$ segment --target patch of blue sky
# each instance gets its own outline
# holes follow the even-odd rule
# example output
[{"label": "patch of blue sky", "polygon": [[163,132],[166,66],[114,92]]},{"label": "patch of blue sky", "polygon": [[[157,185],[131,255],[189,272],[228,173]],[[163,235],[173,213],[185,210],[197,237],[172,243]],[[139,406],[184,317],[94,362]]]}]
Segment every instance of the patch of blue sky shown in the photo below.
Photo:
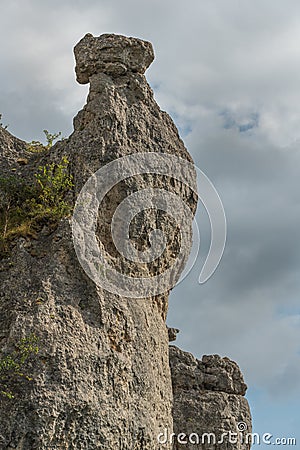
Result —
[{"label": "patch of blue sky", "polygon": [[255,112],[252,112],[248,114],[239,116],[239,115],[227,109],[225,109],[218,114],[223,118],[224,122],[223,127],[225,129],[237,129],[241,133],[249,131],[255,128],[258,128],[259,124],[259,113]]},{"label": "patch of blue sky", "polygon": [[[252,448],[256,449],[275,447],[274,443],[276,438],[296,438],[296,445],[285,447],[292,448],[299,448],[300,440],[299,417],[299,405],[298,400],[290,397],[281,401],[280,410],[276,406],[276,400],[267,395],[262,389],[258,389],[254,387],[250,387],[247,393],[247,397],[251,407],[253,426],[252,432],[258,433],[261,440],[260,444],[254,444]],[[272,435],[271,444],[265,443],[262,442],[264,434],[269,433]]]}]

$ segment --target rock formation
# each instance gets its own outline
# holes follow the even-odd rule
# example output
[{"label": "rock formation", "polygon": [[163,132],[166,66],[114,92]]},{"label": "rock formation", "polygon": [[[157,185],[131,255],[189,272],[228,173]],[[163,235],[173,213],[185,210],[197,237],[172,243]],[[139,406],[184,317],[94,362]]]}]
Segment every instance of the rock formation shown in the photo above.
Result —
[{"label": "rock formation", "polygon": [[[2,356],[8,355],[16,349],[21,339],[32,334],[38,339],[39,352],[27,358],[24,370],[31,376],[8,380],[8,386],[15,398],[2,395],[0,413],[0,449],[7,450],[85,449],[136,450],[172,449],[172,443],[158,444],[157,437],[164,427],[172,431],[173,400],[168,341],[175,340],[177,329],[168,330],[165,323],[167,310],[168,292],[136,298],[130,298],[110,292],[95,284],[83,270],[77,259],[72,240],[71,220],[67,216],[55,225],[45,222],[32,233],[21,230],[9,240],[9,251],[0,256],[0,340]],[[74,131],[69,138],[57,143],[50,152],[32,153],[24,143],[0,127],[0,178],[15,176],[33,184],[38,167],[68,159],[74,185],[68,196],[74,201],[90,176],[106,164],[123,156],[148,152],[173,155],[192,162],[172,120],[156,103],[143,73],[155,58],[151,44],[137,39],[114,35],[102,35],[98,39],[88,34],[75,46],[76,72],[78,83],[91,83],[87,103],[74,119]],[[172,178],[172,174],[159,176],[153,173],[126,178],[107,193],[99,208],[97,238],[110,263],[127,275],[152,277],[163,272],[178,255],[181,242],[178,229],[168,214],[149,208],[134,217],[129,235],[140,253],[149,247],[148,235],[154,229],[160,228],[168,237],[166,250],[155,262],[140,265],[120,255],[110,233],[112,217],[118,205],[130,194],[147,187],[163,189],[175,194],[194,214],[197,202],[196,194],[183,183]],[[226,405],[230,418],[250,420],[246,413],[246,403],[240,399],[242,386],[236,366],[226,360],[216,359],[203,361],[203,367],[213,370],[214,376],[202,375],[199,362],[181,362],[175,347],[171,348],[171,365],[173,376],[175,425],[179,430],[184,420],[189,396],[198,401],[197,390],[207,389],[206,400],[214,403],[205,409],[204,422],[212,411],[211,421],[223,418],[221,409]],[[187,371],[192,373],[198,384],[193,391],[179,385],[188,379]],[[228,426],[236,423],[229,418]]]},{"label": "rock formation", "polygon": [[[201,361],[197,360],[194,356],[181,350],[175,346],[170,346],[170,362],[173,390],[173,423],[175,436],[174,443],[174,450],[181,449],[211,449],[215,450],[224,449],[249,449],[251,442],[251,417],[248,403],[244,396],[247,388],[244,382],[243,377],[237,364],[228,358],[222,358],[217,355],[203,356]],[[181,433],[185,435],[178,439]]]}]

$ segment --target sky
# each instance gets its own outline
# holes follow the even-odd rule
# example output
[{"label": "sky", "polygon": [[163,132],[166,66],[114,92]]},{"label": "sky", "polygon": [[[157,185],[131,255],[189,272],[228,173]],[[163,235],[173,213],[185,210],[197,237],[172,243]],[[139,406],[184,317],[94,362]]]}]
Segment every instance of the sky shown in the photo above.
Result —
[{"label": "sky", "polygon": [[228,356],[239,363],[249,388],[247,396],[252,411],[254,430],[259,433],[271,433],[276,437],[296,437],[299,443],[300,357],[300,325],[299,276],[300,262],[299,241],[300,205],[299,190],[300,168],[300,3],[296,0],[189,0],[185,2],[177,0],[75,0],[43,2],[36,0],[0,0],[1,13],[0,20],[1,52],[0,63],[0,111],[3,123],[9,125],[9,131],[27,141],[43,139],[43,128],[53,132],[60,131],[67,137],[72,131],[72,119],[85,103],[88,87],[75,83],[73,47],[85,33],[90,32],[96,36],[110,32],[143,38],[153,43],[156,58],[146,74],[158,104],[172,116],[196,164],[211,180],[220,194],[226,212],[228,233],[224,256],[215,274],[206,284],[199,285],[197,279],[208,247],[209,231],[207,220],[200,206],[197,216],[203,243],[198,261],[189,275],[171,294],[168,324],[181,330],[176,344],[198,357],[212,353]]}]

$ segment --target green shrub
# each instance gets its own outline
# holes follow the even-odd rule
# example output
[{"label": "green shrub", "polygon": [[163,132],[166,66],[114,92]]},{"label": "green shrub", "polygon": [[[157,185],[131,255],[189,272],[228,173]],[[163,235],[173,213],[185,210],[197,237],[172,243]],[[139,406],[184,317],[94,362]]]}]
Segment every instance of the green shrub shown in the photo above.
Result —
[{"label": "green shrub", "polygon": [[55,140],[56,140],[61,137],[62,133],[60,132],[52,134],[53,133],[48,132],[48,130],[43,130],[44,133],[46,137],[47,142],[46,149],[48,149],[52,147]]},{"label": "green shrub", "polygon": [[73,185],[72,178],[68,171],[69,160],[64,156],[59,163],[51,163],[44,166],[40,166],[35,176],[33,185],[30,185],[16,176],[0,177],[0,251],[5,252],[7,249],[9,239],[15,236],[34,236],[36,231],[45,221],[57,223],[62,218],[68,216],[71,212],[72,207],[70,201],[66,201],[66,197]]},{"label": "green shrub", "polygon": [[38,186],[38,196],[31,201],[32,211],[33,216],[52,217],[58,220],[63,217],[69,215],[71,211],[71,206],[65,199],[66,195],[73,186],[72,177],[68,172],[68,166],[69,162],[67,158],[64,156],[59,164],[52,163],[44,166],[40,166],[38,171],[35,175],[36,182]]},{"label": "green shrub", "polygon": [[55,140],[56,140],[60,137],[62,133],[60,132],[52,134],[47,130],[43,130],[44,133],[47,141],[47,145],[44,145],[39,141],[32,140],[27,146],[27,150],[33,153],[39,153],[50,149],[53,145]]}]

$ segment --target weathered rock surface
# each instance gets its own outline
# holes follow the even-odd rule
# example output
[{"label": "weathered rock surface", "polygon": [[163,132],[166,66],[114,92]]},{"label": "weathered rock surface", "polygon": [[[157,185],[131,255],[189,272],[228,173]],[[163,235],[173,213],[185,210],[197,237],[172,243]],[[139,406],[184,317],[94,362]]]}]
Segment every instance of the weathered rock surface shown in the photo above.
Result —
[{"label": "weathered rock surface", "polygon": [[[105,291],[93,283],[82,270],[74,252],[69,219],[61,221],[56,231],[45,226],[33,239],[29,237],[19,238],[13,242],[11,255],[1,260],[0,283],[0,331],[2,352],[11,352],[20,338],[33,333],[38,337],[40,351],[33,361],[28,361],[28,369],[33,381],[23,380],[18,387],[12,383],[11,389],[16,393],[15,399],[1,398],[1,413],[0,449],[6,450],[63,449],[152,450],[157,448],[157,436],[162,423],[172,428],[172,391],[168,355],[168,332],[165,323],[168,293],[142,299],[125,298]],[[39,164],[60,161],[63,155],[68,157],[74,180],[74,199],[90,175],[107,163],[127,154],[146,152],[170,153],[191,160],[170,117],[157,106],[143,73],[154,57],[151,44],[135,39],[112,35],[97,38],[87,35],[75,48],[77,77],[80,82],[90,82],[90,91],[86,105],[74,120],[74,132],[69,138],[57,144],[50,153],[34,155],[29,154],[23,144],[11,137],[7,131],[1,129],[1,155],[12,166],[16,166],[20,177],[31,177]],[[178,231],[168,217],[145,210],[132,226],[132,235],[141,249],[148,246],[147,237],[149,230],[160,227],[169,235],[169,248],[158,264],[140,268],[116,254],[110,235],[109,225],[113,211],[127,194],[147,186],[160,187],[178,193],[191,209],[195,210],[197,199],[187,188],[167,177],[149,176],[126,180],[108,194],[99,211],[99,238],[107,253],[108,258],[126,264],[125,270],[131,275],[146,271],[150,275],[162,270],[179,246]],[[17,160],[20,156],[28,158],[28,165],[19,165]]]},{"label": "weathered rock surface", "polygon": [[134,38],[111,34],[105,34],[95,38],[92,34],[88,34],[75,46],[74,51],[77,64],[76,68],[77,82],[84,84],[89,83],[91,75],[103,73],[113,77],[118,77],[130,72],[143,74],[154,60],[154,54],[152,46],[149,42]]},{"label": "weathered rock surface", "polygon": [[16,171],[19,169],[19,165],[18,161],[26,156],[26,143],[23,141],[13,136],[3,128],[0,125],[0,166],[2,175],[7,171],[7,173],[12,170]]},{"label": "weathered rock surface", "polygon": [[178,334],[180,330],[175,328],[169,327],[168,328],[168,332],[169,342],[172,342],[176,340],[177,334]]},{"label": "weathered rock surface", "polygon": [[[207,449],[211,450],[228,449],[240,449],[246,450],[250,448],[250,438],[246,439],[247,433],[251,434],[251,417],[248,403],[244,396],[247,388],[240,370],[236,363],[227,358],[222,358],[217,355],[203,356],[201,360],[197,360],[192,354],[185,352],[174,346],[170,346],[170,363],[172,379],[174,401],[173,410],[173,418],[174,432],[177,437],[173,439],[174,449]],[[185,436],[179,435],[184,432]]]}]

